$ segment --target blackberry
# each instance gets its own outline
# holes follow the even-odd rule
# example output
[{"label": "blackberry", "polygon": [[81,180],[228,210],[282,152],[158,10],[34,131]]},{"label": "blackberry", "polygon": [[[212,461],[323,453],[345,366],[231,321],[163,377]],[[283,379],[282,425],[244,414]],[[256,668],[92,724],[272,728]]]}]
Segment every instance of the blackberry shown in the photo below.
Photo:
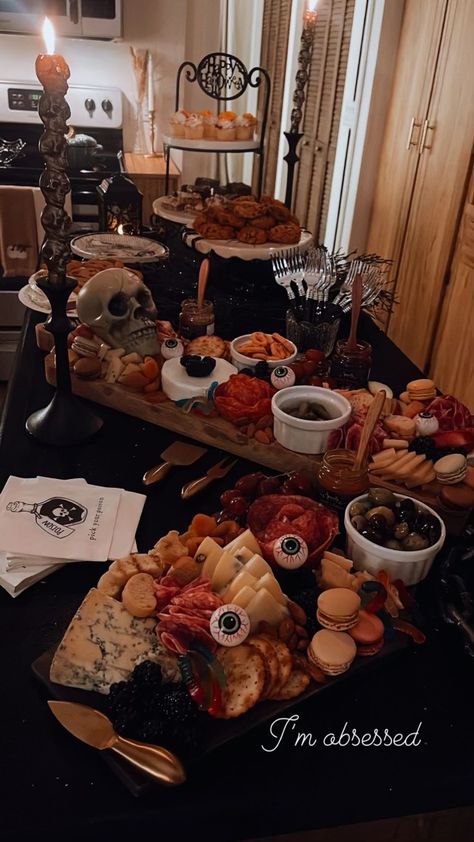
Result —
[{"label": "blackberry", "polygon": [[197,709],[193,701],[187,691],[184,684],[164,686],[162,692],[156,701],[156,710],[164,718],[172,722],[182,723],[195,721],[197,714]]},{"label": "blackberry", "polygon": [[461,454],[466,455],[466,448],[460,445],[461,446],[452,446],[440,448],[435,449],[434,459],[437,460],[447,455],[456,454]]},{"label": "blackberry", "polygon": [[414,438],[412,442],[409,445],[408,450],[414,452],[419,455],[425,455],[429,459],[435,458],[436,448],[434,440],[429,436],[420,436]]},{"label": "blackberry", "polygon": [[140,739],[146,742],[155,743],[159,743],[166,740],[167,726],[164,720],[155,718],[145,719],[140,725],[138,732],[139,739]]},{"label": "blackberry", "polygon": [[158,690],[162,683],[162,674],[160,665],[149,661],[145,661],[134,667],[131,677],[131,680],[140,686],[149,689]]},{"label": "blackberry", "polygon": [[268,376],[269,372],[269,367],[268,362],[264,360],[257,361],[255,368],[255,375],[260,379],[264,379]]},{"label": "blackberry", "polygon": [[315,589],[303,589],[291,595],[293,600],[305,610],[307,617],[306,628],[311,638],[319,628],[316,619],[316,605],[317,595]]}]

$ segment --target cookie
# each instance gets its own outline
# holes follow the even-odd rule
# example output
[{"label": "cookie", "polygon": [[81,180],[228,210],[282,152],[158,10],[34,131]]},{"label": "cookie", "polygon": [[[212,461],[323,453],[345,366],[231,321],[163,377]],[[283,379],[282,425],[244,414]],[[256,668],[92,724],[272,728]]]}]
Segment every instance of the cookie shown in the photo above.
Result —
[{"label": "cookie", "polygon": [[231,226],[223,225],[216,223],[207,223],[202,225],[199,233],[204,237],[211,240],[216,239],[228,240],[234,238],[234,230]]},{"label": "cookie", "polygon": [[236,204],[235,213],[245,219],[252,219],[262,215],[264,211],[263,207],[259,202],[253,201],[243,201],[238,204]]},{"label": "cookie", "polygon": [[101,362],[98,357],[91,358],[89,357],[81,357],[74,363],[74,367],[73,369],[76,376],[82,379],[94,379],[100,376],[101,372]]},{"label": "cookie", "polygon": [[260,216],[252,220],[252,226],[265,230],[269,230],[270,228],[274,227],[275,223],[274,217],[269,214],[265,214],[267,215]]},{"label": "cookie", "polygon": [[274,242],[285,244],[297,244],[300,239],[300,228],[292,223],[282,223],[271,228],[268,233],[269,239]]},{"label": "cookie", "polygon": [[149,573],[136,573],[125,584],[122,594],[122,603],[129,613],[136,617],[145,618],[153,615],[157,604],[154,589],[155,580]]},{"label": "cookie", "polygon": [[240,242],[250,244],[264,244],[267,240],[267,231],[252,225],[246,225],[237,232],[237,238]]},{"label": "cookie", "polygon": [[226,344],[224,340],[219,337],[214,335],[209,336],[205,336],[197,337],[189,342],[186,348],[186,353],[204,356],[210,356],[216,358],[220,358],[224,357],[226,350]]}]

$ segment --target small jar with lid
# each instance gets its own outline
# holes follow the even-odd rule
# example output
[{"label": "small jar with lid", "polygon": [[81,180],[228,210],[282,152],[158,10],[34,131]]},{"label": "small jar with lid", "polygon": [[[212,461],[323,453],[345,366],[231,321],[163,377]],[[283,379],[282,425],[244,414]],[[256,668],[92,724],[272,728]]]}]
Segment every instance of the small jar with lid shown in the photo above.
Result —
[{"label": "small jar with lid", "polygon": [[205,300],[200,305],[196,299],[184,299],[181,304],[181,309],[179,317],[179,328],[181,336],[186,339],[192,339],[200,336],[213,334],[215,322],[214,315],[214,306],[211,301]]},{"label": "small jar with lid", "polygon": [[337,341],[331,364],[331,376],[335,382],[335,388],[353,389],[366,388],[368,383],[371,368],[372,358],[372,346],[367,342],[359,340],[354,348],[349,348],[347,340]]},{"label": "small jar with lid", "polygon": [[359,470],[354,470],[356,455],[354,451],[342,449],[328,450],[324,455],[317,474],[317,495],[320,502],[337,511],[343,513],[346,507],[353,499],[367,491],[369,487],[368,469],[366,462]]}]

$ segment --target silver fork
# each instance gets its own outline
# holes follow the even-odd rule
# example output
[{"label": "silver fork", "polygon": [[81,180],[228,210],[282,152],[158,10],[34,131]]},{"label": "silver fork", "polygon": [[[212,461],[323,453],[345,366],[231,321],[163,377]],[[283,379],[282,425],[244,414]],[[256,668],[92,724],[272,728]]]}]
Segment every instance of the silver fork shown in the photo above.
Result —
[{"label": "silver fork", "polygon": [[275,281],[284,288],[291,302],[294,302],[296,298],[295,294],[291,286],[292,274],[288,266],[285,256],[285,252],[274,252],[272,259],[272,265]]},{"label": "silver fork", "polygon": [[186,500],[205,489],[209,484],[217,479],[224,478],[237,463],[238,459],[235,459],[229,462],[232,456],[228,455],[208,470],[205,475],[184,484],[181,490],[181,499]]}]

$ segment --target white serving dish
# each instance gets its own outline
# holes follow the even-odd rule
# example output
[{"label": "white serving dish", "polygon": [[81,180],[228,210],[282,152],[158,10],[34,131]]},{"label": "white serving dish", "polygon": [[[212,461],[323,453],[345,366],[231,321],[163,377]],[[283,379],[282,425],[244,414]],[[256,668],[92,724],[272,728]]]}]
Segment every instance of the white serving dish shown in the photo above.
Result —
[{"label": "white serving dish", "polygon": [[[446,536],[446,528],[441,518],[433,509],[417,500],[412,498],[418,510],[426,511],[437,519],[441,525],[441,535],[437,543],[425,549],[411,552],[394,550],[381,546],[370,541],[355,530],[350,521],[349,514],[349,509],[353,502],[366,500],[368,495],[364,494],[356,498],[345,510],[344,523],[347,538],[346,547],[348,557],[352,559],[355,568],[359,570],[366,570],[375,575],[383,569],[387,572],[391,580],[400,579],[408,586],[414,585],[423,580],[428,574],[436,556],[443,546]],[[397,499],[406,499],[408,495],[394,494]]]},{"label": "white serving dish", "polygon": [[244,260],[270,260],[276,252],[287,251],[305,251],[313,244],[312,233],[302,229],[299,242],[291,245],[285,245],[270,241],[260,245],[242,243],[236,239],[222,240],[210,240],[202,237],[189,227],[183,233],[183,243],[202,254],[208,254],[212,252],[225,259],[234,257]]},{"label": "white serving dish", "polygon": [[[348,400],[338,393],[321,387],[301,385],[285,388],[277,392],[272,399],[272,411],[274,418],[274,432],[275,438],[281,445],[290,450],[299,453],[316,454],[323,453],[327,448],[328,439],[331,432],[343,426],[349,419],[352,409]],[[305,400],[313,400],[324,405],[334,417],[328,420],[308,420],[300,419],[286,413],[284,408]]]},{"label": "white serving dish", "polygon": [[[233,365],[239,370],[246,368],[254,369],[259,360],[247,356],[239,352],[239,347],[246,344],[251,338],[252,334],[246,334],[235,338],[230,344],[230,352]],[[268,361],[269,370],[282,366],[288,365],[295,360],[298,352],[295,344],[291,342],[294,352],[284,359],[272,361]]]},{"label": "white serving dish", "polygon": [[174,357],[164,362],[161,372],[162,389],[171,401],[177,402],[194,398],[207,398],[211,386],[215,383],[219,384],[228,380],[231,375],[237,373],[236,368],[225,360],[217,357],[215,369],[207,377],[192,377],[187,374],[178,357]]}]

